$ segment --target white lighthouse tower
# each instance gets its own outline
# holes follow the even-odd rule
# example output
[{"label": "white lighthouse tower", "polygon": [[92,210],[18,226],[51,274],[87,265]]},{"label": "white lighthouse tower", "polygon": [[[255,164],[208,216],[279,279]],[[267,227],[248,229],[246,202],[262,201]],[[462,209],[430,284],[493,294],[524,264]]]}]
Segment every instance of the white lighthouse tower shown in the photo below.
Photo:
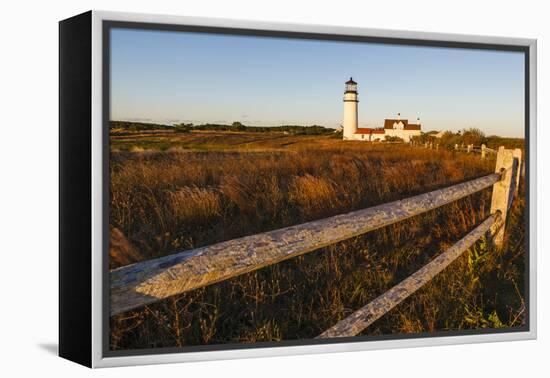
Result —
[{"label": "white lighthouse tower", "polygon": [[343,134],[343,140],[353,140],[358,127],[358,99],[357,84],[350,76],[350,80],[345,83],[344,106]]}]

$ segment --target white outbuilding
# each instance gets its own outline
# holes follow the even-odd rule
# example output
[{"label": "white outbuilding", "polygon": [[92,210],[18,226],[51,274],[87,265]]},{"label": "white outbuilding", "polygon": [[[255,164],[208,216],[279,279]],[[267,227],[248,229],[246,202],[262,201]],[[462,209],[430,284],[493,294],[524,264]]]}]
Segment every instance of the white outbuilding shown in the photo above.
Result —
[{"label": "white outbuilding", "polygon": [[399,112],[396,119],[385,119],[384,126],[385,136],[397,137],[401,138],[405,142],[409,142],[413,136],[419,136],[421,133],[421,126],[419,117],[416,124],[409,123],[407,119],[402,119]]}]

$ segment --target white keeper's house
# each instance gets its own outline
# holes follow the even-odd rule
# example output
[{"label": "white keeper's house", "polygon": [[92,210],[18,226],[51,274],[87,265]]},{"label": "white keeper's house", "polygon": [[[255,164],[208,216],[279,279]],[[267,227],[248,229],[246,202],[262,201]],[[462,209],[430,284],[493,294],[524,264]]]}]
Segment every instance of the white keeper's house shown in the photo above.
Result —
[{"label": "white keeper's house", "polygon": [[402,119],[399,112],[396,119],[385,119],[383,128],[358,128],[358,98],[357,83],[351,78],[345,83],[344,104],[343,139],[346,140],[376,141],[384,141],[388,137],[399,137],[405,142],[409,142],[412,137],[421,134],[421,125],[418,117],[415,124],[409,123],[407,119]]}]

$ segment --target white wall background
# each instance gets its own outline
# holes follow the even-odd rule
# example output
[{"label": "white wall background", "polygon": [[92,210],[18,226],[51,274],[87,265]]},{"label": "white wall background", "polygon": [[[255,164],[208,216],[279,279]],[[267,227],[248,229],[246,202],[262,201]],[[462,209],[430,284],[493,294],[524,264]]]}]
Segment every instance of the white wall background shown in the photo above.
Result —
[{"label": "white wall background", "polygon": [[[89,376],[114,377],[123,374],[135,377],[169,376],[266,377],[312,376],[331,377],[362,376],[396,376],[455,377],[496,376],[500,377],[541,376],[550,372],[548,297],[549,275],[544,254],[548,239],[541,231],[549,223],[539,218],[539,340],[535,341],[379,351],[142,367],[91,371],[55,356],[57,337],[57,152],[58,144],[57,121],[58,20],[91,9],[113,10],[350,26],[539,38],[539,88],[538,95],[539,117],[539,140],[550,140],[546,126],[550,84],[544,68],[550,61],[546,44],[550,39],[547,10],[543,1],[481,1],[477,0],[445,1],[364,1],[233,0],[169,1],[160,0],[88,1],[20,1],[2,2],[0,18],[2,56],[0,60],[0,223],[0,286],[2,302],[0,312],[0,375],[6,377],[23,376]],[[549,148],[539,148],[539,194],[548,186]],[[539,201],[540,213],[550,210],[542,197]]]}]

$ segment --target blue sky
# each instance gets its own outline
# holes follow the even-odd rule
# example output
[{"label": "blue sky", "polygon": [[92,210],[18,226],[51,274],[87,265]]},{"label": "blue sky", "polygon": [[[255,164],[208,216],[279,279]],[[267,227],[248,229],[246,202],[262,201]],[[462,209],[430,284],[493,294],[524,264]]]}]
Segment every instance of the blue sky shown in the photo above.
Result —
[{"label": "blue sky", "polygon": [[344,82],[351,76],[359,83],[359,127],[380,127],[385,118],[393,118],[399,111],[403,117],[413,121],[420,117],[424,130],[456,130],[476,126],[489,135],[523,137],[524,109],[524,59],[522,53],[492,51],[309,40],[124,29],[113,29],[111,40],[111,119],[167,123],[190,122],[197,124],[205,122],[227,123],[238,121],[249,125],[314,124],[335,127],[342,123]]}]

